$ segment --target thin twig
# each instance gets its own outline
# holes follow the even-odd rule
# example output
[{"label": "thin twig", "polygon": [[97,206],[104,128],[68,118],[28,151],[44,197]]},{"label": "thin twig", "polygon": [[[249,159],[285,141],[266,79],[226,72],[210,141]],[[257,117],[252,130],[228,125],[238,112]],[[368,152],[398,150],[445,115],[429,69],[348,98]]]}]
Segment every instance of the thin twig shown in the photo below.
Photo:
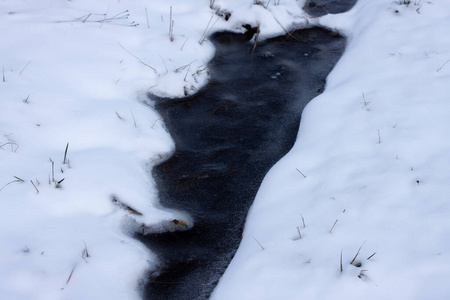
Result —
[{"label": "thin twig", "polygon": [[21,71],[19,74],[20,77],[24,71],[31,62],[30,60]]},{"label": "thin twig", "polygon": [[68,284],[71,279],[73,274],[76,267],[77,266],[74,266],[66,282],[66,286]]},{"label": "thin twig", "polygon": [[137,127],[136,121],[133,113],[130,107],[130,111],[133,118],[135,128],[136,127]]},{"label": "thin twig", "polygon": [[120,120],[125,120],[117,113],[119,112],[115,112],[117,116]]},{"label": "thin twig", "polygon": [[306,227],[305,222],[305,221],[302,215],[301,216],[304,229]]},{"label": "thin twig", "polygon": [[149,21],[147,7],[145,7],[146,16],[147,24],[148,28],[150,28],[149,25]]},{"label": "thin twig", "polygon": [[70,143],[67,143],[65,151],[63,164],[67,164],[67,155],[69,144]]},{"label": "thin twig", "polygon": [[350,263],[351,264],[353,264],[359,254],[362,247],[364,246],[365,242],[360,246],[360,247],[357,252],[356,254]]},{"label": "thin twig", "polygon": [[306,177],[297,167],[296,169],[305,179]]},{"label": "thin twig", "polygon": [[435,71],[438,72],[449,62],[450,62],[450,60],[447,60],[440,68]]},{"label": "thin twig", "polygon": [[142,64],[150,68],[151,69],[157,74],[157,73],[156,69],[152,67],[144,62],[139,58],[135,55],[129,51],[123,46],[118,42],[119,46],[123,49],[129,54],[135,58]]},{"label": "thin twig", "polygon": [[9,182],[3,186],[0,190],[1,191],[7,186],[12,183],[18,182],[20,183],[24,182],[24,180],[18,177],[14,176],[12,176],[16,178],[16,180],[14,180],[10,182]]},{"label": "thin twig", "polygon": [[49,158],[52,164],[52,182],[55,182],[54,173],[54,161],[50,158]]},{"label": "thin twig", "polygon": [[340,271],[342,274],[343,270],[343,260],[342,255],[343,257],[342,253],[342,249],[341,248],[340,261]]},{"label": "thin twig", "polygon": [[378,252],[375,252],[366,259],[369,260]]},{"label": "thin twig", "polygon": [[259,245],[262,249],[262,250],[266,250],[264,248],[255,237],[252,236],[253,238]]},{"label": "thin twig", "polygon": [[338,221],[338,220],[337,218],[329,232],[331,235],[331,233],[335,226]]},{"label": "thin twig", "polygon": [[297,228],[297,231],[300,239],[302,239],[302,236],[300,231],[299,226],[295,227]]},{"label": "thin twig", "polygon": [[36,190],[39,195],[39,191],[36,186],[31,179],[30,181]]}]

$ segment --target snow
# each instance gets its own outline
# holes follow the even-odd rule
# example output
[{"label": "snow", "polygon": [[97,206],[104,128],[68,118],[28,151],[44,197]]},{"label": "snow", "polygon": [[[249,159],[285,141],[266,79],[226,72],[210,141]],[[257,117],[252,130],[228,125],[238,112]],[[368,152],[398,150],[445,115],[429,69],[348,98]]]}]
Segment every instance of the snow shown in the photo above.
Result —
[{"label": "snow", "polygon": [[[348,36],[348,48],[328,78],[325,91],[304,109],[297,144],[267,175],[249,214],[240,248],[213,294],[212,299],[446,299],[450,289],[447,284],[450,273],[449,245],[450,233],[448,191],[450,156],[448,126],[450,111],[448,102],[450,69],[450,40],[445,38],[450,24],[450,3],[444,0],[416,1],[407,6],[388,0],[362,0],[348,13],[308,19],[301,9],[304,1],[285,0],[273,1],[266,9],[250,0],[216,0],[213,8],[233,12],[229,21],[216,17],[208,1],[80,0],[0,0],[0,58],[2,77],[0,83],[0,246],[0,294],[6,299],[139,299],[146,272],[158,264],[157,257],[132,237],[134,230],[157,231],[170,229],[170,220],[177,218],[193,223],[184,213],[161,208],[150,172],[152,166],[170,155],[175,147],[160,118],[151,106],[145,105],[147,92],[166,97],[178,97],[198,91],[208,80],[207,64],[214,54],[214,48],[207,40],[201,43],[203,33],[222,29],[240,31],[242,24],[260,25],[261,38],[284,34],[284,29],[319,23]],[[173,42],[169,39],[170,5],[173,12]],[[349,263],[362,245],[357,260],[363,264],[359,269]],[[52,181],[52,163],[53,159],[56,182],[65,179],[58,185]],[[68,163],[64,163],[64,152],[68,142]],[[132,214],[125,207],[129,207],[143,215]],[[343,272],[339,268],[342,250]]]},{"label": "snow", "polygon": [[[249,214],[240,248],[216,289],[212,299],[447,299],[450,292],[447,282],[450,277],[449,243],[450,233],[448,190],[449,174],[447,170],[450,162],[448,129],[450,114],[448,102],[450,69],[442,66],[449,59],[450,41],[444,37],[449,24],[450,3],[443,1],[423,1],[419,4],[400,5],[391,1],[373,1],[359,0],[355,7],[347,13],[323,17],[315,22],[348,35],[349,44],[342,58],[328,77],[325,92],[313,100],[304,110],[297,142],[292,150],[267,174]],[[349,264],[362,246],[361,250],[353,265]],[[341,250],[343,271],[339,270]],[[296,233],[298,225],[303,238]],[[362,267],[355,267],[356,262],[362,262]],[[254,237],[263,246],[264,250],[255,242]],[[307,178],[297,172],[297,167]]]}]

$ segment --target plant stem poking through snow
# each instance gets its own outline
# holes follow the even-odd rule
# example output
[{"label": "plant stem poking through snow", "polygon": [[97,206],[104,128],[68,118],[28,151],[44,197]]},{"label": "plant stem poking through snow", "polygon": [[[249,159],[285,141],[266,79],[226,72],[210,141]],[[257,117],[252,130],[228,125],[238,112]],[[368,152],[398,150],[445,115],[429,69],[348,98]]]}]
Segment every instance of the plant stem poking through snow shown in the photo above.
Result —
[{"label": "plant stem poking through snow", "polygon": [[369,260],[378,252],[375,252],[366,259]]},{"label": "plant stem poking through snow", "polygon": [[170,6],[170,16],[169,33],[169,37],[171,42],[173,42],[173,35],[174,21],[172,19],[172,6]]},{"label": "plant stem poking through snow", "polygon": [[19,74],[20,77],[24,71],[31,62],[30,60],[21,71]]},{"label": "plant stem poking through snow", "polygon": [[123,46],[118,42],[119,46],[123,49],[129,54],[135,58],[142,64],[148,67],[153,70],[156,74],[158,74],[155,68],[154,68],[147,64],[135,55],[129,51]]},{"label": "plant stem poking through snow", "polygon": [[148,30],[150,28],[149,24],[149,20],[148,15],[147,7],[145,7],[146,17]]},{"label": "plant stem poking through snow", "polygon": [[68,142],[65,149],[65,152],[64,157],[63,164],[67,164],[67,155],[69,144]]},{"label": "plant stem poking through snow", "polygon": [[50,157],[49,159],[52,164],[52,182],[55,182],[54,173],[54,162]]},{"label": "plant stem poking through snow", "polygon": [[133,113],[130,107],[130,111],[133,119],[134,125],[134,127],[137,127],[137,124]]},{"label": "plant stem poking through snow", "polygon": [[342,274],[343,270],[343,255],[342,250],[341,248],[340,259],[340,271]]},{"label": "plant stem poking through snow", "polygon": [[3,82],[6,82],[5,75],[4,66],[2,66],[3,73],[2,71],[3,75]]},{"label": "plant stem poking through snow", "polygon": [[335,226],[338,221],[338,220],[337,218],[329,232],[331,234],[333,229],[334,229]]},{"label": "plant stem poking through snow", "polygon": [[441,67],[436,70],[436,72],[438,72],[443,68],[444,68],[445,65],[449,62],[450,62],[450,60],[447,60]]},{"label": "plant stem poking through snow", "polygon": [[35,189],[36,189],[36,190],[39,195],[39,191],[36,186],[31,179],[30,181]]},{"label": "plant stem poking through snow", "polygon": [[304,229],[306,227],[305,222],[305,221],[302,215],[301,215],[303,226]]},{"label": "plant stem poking through snow", "polygon": [[262,249],[262,250],[266,250],[265,249],[254,236],[252,236],[253,238],[258,244]]},{"label": "plant stem poking through snow", "polygon": [[378,144],[382,143],[381,142],[380,130],[378,128]]},{"label": "plant stem poking through snow", "polygon": [[297,167],[296,169],[305,179],[306,177]]},{"label": "plant stem poking through snow", "polygon": [[353,264],[355,261],[360,252],[361,248],[364,246],[365,242],[364,242],[360,247],[357,252],[356,254],[350,263],[351,264]]},{"label": "plant stem poking through snow", "polygon": [[300,239],[302,239],[302,236],[300,231],[299,226],[295,227],[297,228],[297,231]]},{"label": "plant stem poking through snow", "polygon": [[14,180],[10,182],[9,182],[3,186],[0,190],[1,191],[7,186],[12,183],[17,182],[21,183],[25,181],[24,180],[18,177],[14,176],[13,177],[17,179],[15,180]]}]

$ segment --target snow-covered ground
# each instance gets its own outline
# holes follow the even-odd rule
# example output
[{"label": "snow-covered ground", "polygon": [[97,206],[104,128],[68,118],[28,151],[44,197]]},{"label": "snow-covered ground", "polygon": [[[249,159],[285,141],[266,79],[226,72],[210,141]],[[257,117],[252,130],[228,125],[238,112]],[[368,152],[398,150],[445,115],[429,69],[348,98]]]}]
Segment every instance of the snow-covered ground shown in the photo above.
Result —
[{"label": "snow-covered ground", "polygon": [[[215,52],[208,40],[201,42],[205,33],[222,29],[239,30],[242,23],[260,24],[261,37],[283,34],[285,29],[314,22],[337,30],[349,37],[348,49],[328,79],[325,92],[310,103],[304,111],[298,141],[292,151],[269,172],[251,210],[240,249],[213,295],[213,299],[445,299],[450,293],[447,282],[450,277],[450,248],[449,194],[450,135],[446,130],[450,121],[450,107],[446,98],[450,91],[450,40],[446,38],[450,22],[450,2],[444,0],[414,1],[360,0],[349,13],[307,19],[301,9],[305,1],[285,0],[271,1],[266,9],[250,0],[216,0],[211,11],[210,1],[80,0],[0,0],[0,77],[0,295],[6,299],[138,299],[145,272],[157,263],[157,258],[131,236],[141,223],[150,231],[169,227],[172,219],[190,219],[181,212],[164,210],[158,205],[156,189],[149,172],[154,164],[171,154],[174,146],[158,115],[143,103],[146,92],[175,97],[198,90],[208,81],[206,65]],[[214,15],[216,9],[232,12],[229,22]],[[169,36],[170,8],[172,6],[173,36]],[[349,264],[362,245],[354,264],[361,263],[361,268]],[[112,195],[121,203],[112,203]],[[67,159],[63,156],[68,142]]]}]

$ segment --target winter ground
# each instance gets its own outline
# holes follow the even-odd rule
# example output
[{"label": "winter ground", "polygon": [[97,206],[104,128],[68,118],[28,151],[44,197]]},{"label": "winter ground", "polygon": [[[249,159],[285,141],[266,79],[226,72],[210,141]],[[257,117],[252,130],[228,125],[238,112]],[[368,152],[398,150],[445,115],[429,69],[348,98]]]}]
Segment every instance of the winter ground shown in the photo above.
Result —
[{"label": "winter ground", "polygon": [[[418,1],[405,5],[389,0],[360,0],[350,12],[309,20],[301,11],[302,1],[273,1],[266,9],[249,1],[215,1],[215,6],[233,12],[229,22],[214,16],[208,1],[80,0],[0,0],[0,61],[2,68],[0,87],[0,242],[0,294],[6,299],[139,299],[145,271],[157,264],[157,258],[131,236],[138,224],[146,224],[146,230],[167,230],[173,218],[188,219],[182,213],[160,209],[150,171],[153,164],[170,155],[173,145],[158,115],[141,103],[147,91],[175,97],[194,92],[207,82],[206,64],[215,51],[207,40],[200,44],[205,28],[239,30],[241,23],[260,24],[262,37],[283,34],[285,29],[314,22],[337,30],[349,37],[348,48],[328,79],[325,92],[310,103],[303,113],[298,141],[292,151],[271,170],[264,181],[249,215],[241,247],[211,298],[220,299],[448,299],[450,272],[449,245],[450,238],[449,196],[450,135],[448,131],[450,108],[446,98],[450,91],[450,40],[446,37],[450,22],[450,3],[444,0]],[[169,38],[170,6],[173,12],[173,42]],[[64,163],[64,151],[68,142],[68,163]],[[110,201],[113,194],[121,201],[121,206]],[[128,206],[143,215],[134,214],[124,206]],[[350,264],[362,244],[358,257]],[[54,175],[49,157],[54,161]]]}]

